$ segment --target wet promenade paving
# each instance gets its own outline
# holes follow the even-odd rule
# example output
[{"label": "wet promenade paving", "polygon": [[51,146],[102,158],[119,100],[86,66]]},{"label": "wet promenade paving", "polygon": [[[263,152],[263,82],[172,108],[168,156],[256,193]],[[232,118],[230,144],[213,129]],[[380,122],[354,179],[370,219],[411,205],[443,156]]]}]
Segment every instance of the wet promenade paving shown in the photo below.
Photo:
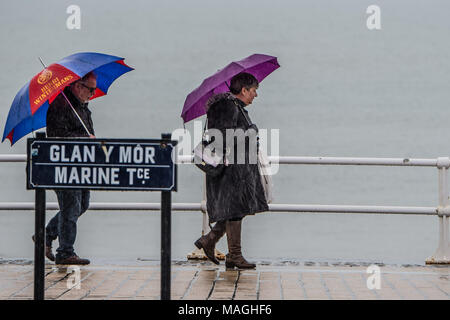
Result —
[{"label": "wet promenade paving", "polygon": [[[396,299],[403,300],[450,299],[450,266],[394,266],[380,265],[379,289],[368,289],[368,281],[371,288],[377,285],[375,273],[367,273],[367,265],[331,265],[315,263],[305,264],[258,265],[256,270],[238,271],[226,271],[224,265],[218,266],[203,262],[174,262],[172,266],[172,299],[195,300],[299,300],[307,299],[324,300],[385,300]],[[60,300],[127,300],[131,299],[144,300],[160,299],[160,268],[159,264],[104,265],[94,264],[80,267],[79,272],[72,272],[68,267],[57,267],[49,262],[46,266],[45,288],[45,298]],[[0,266],[0,300],[27,300],[33,298],[33,264],[3,263]]]}]

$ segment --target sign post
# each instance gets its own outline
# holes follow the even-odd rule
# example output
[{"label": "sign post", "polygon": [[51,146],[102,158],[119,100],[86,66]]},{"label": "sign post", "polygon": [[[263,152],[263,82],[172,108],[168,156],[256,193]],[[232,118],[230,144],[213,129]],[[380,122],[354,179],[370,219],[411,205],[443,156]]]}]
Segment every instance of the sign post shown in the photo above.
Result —
[{"label": "sign post", "polygon": [[34,296],[35,300],[44,300],[45,246],[45,190],[50,189],[78,189],[101,190],[137,191],[161,191],[161,299],[170,299],[171,230],[171,192],[177,189],[176,153],[175,148],[177,141],[171,141],[171,134],[163,134],[161,139],[91,139],[87,138],[67,139],[45,138],[44,134],[38,133],[37,137],[28,139],[27,152],[27,189],[34,189],[36,193],[35,214],[35,261]]},{"label": "sign post", "polygon": [[[34,240],[35,244],[34,257],[34,279],[35,277],[34,286],[34,300],[44,300],[45,278],[45,226],[46,194],[45,189],[35,189],[35,227]],[[40,132],[36,134],[38,138],[45,138],[45,134]]]},{"label": "sign post", "polygon": [[[160,300],[170,300],[171,284],[171,192],[167,191],[162,191],[161,194],[161,285]],[[170,141],[171,135],[164,135],[163,133],[162,138],[164,140]]]},{"label": "sign post", "polygon": [[45,261],[45,218],[46,196],[45,190],[36,190],[35,195],[35,250],[34,254],[35,262],[34,270],[35,278],[34,292],[35,300],[43,300],[44,285]]}]

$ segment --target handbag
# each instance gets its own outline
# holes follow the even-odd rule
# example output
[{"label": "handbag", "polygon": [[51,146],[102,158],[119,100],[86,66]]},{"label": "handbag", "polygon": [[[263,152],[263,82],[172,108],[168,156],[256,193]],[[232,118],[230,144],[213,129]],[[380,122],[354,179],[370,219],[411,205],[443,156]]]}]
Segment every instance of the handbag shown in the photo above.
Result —
[{"label": "handbag", "polygon": [[207,119],[203,130],[202,139],[200,143],[194,148],[193,153],[194,161],[195,165],[199,168],[209,176],[214,177],[220,176],[223,172],[227,163],[226,159],[225,154],[221,157],[212,149],[211,144],[212,142],[206,138]]},{"label": "handbag", "polygon": [[260,148],[258,154],[258,167],[260,174],[261,178],[261,182],[263,187],[267,203],[272,203],[273,199],[273,194],[272,190],[273,188],[273,184],[269,169],[268,168],[270,167],[270,163],[264,151]]}]

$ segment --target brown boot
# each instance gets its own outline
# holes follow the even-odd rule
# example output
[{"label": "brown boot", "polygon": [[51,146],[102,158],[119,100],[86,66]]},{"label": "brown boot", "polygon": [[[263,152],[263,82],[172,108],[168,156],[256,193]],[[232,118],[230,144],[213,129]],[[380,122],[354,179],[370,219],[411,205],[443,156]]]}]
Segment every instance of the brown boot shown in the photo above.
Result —
[{"label": "brown boot", "polygon": [[228,244],[228,248],[229,252],[226,256],[226,260],[225,264],[227,269],[234,269],[235,267],[239,269],[254,269],[257,265],[247,262],[242,255],[241,248],[241,228],[242,220],[236,221],[232,221],[228,220],[226,224],[226,231]]},{"label": "brown boot", "polygon": [[194,244],[198,249],[202,249],[209,260],[210,260],[217,265],[221,263],[215,258],[215,246],[221,237],[225,234],[226,227],[226,221],[218,221],[213,227],[209,233],[203,236],[197,240]]}]

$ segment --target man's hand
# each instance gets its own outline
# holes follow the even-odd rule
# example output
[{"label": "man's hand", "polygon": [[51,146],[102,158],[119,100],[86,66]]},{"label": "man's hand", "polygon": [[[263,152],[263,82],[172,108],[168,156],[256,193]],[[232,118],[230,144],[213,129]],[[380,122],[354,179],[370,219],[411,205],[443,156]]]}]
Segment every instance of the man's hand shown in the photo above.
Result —
[{"label": "man's hand", "polygon": [[90,138],[95,139],[96,137],[94,135],[90,134],[89,137]]}]

